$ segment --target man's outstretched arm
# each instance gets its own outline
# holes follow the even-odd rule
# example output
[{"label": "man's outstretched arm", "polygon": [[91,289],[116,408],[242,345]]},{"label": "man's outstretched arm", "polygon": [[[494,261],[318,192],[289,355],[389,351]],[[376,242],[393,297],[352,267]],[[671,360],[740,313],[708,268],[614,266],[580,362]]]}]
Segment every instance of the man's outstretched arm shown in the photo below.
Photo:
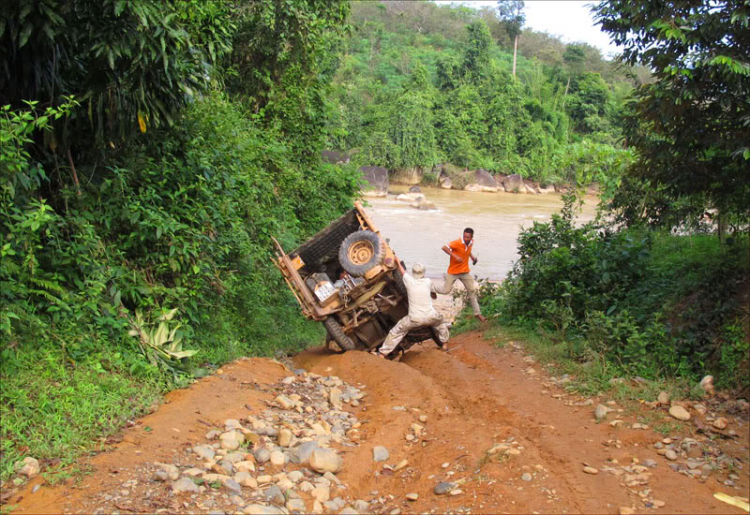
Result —
[{"label": "man's outstretched arm", "polygon": [[459,263],[463,263],[463,259],[452,251],[448,245],[442,246],[442,250],[447,254],[455,259]]}]

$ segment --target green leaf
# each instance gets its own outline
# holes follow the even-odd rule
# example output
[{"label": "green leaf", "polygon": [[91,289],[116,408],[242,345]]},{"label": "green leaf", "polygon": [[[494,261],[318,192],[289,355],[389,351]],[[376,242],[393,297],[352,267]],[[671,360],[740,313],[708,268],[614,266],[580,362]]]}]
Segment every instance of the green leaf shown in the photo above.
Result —
[{"label": "green leaf", "polygon": [[23,48],[27,43],[30,36],[33,31],[33,27],[30,23],[26,23],[23,28],[20,34],[18,48]]}]

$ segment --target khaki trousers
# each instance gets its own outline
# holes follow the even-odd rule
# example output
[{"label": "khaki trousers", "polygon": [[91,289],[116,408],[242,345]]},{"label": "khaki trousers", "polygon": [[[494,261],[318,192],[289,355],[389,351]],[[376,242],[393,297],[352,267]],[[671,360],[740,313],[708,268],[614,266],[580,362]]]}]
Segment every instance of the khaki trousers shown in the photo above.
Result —
[{"label": "khaki trousers", "polygon": [[436,293],[449,295],[453,287],[454,283],[457,279],[461,281],[467,290],[468,300],[472,307],[474,315],[479,315],[481,313],[476,294],[476,282],[469,272],[462,274],[446,274],[446,278],[442,288],[435,288]]},{"label": "khaki trousers", "polygon": [[448,343],[449,335],[448,325],[443,319],[441,314],[437,313],[433,316],[423,320],[416,321],[411,319],[408,315],[402,318],[390,331],[379,350],[381,354],[386,355],[390,354],[404,338],[410,330],[423,326],[430,326],[434,327],[442,344]]}]

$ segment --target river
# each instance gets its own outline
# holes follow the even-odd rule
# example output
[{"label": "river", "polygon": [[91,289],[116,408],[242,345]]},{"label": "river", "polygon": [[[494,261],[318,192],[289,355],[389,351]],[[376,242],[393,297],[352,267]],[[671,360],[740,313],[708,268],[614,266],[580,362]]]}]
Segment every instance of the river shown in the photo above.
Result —
[{"label": "river", "polygon": [[[560,194],[520,194],[473,192],[421,187],[426,199],[435,203],[437,210],[423,211],[410,207],[409,202],[397,201],[395,194],[382,198],[368,198],[366,210],[381,233],[390,240],[390,245],[399,257],[406,262],[409,269],[414,262],[422,262],[427,268],[427,277],[440,278],[447,269],[449,257],[440,249],[447,243],[460,237],[465,227],[472,227],[475,231],[474,255],[478,258],[478,264],[472,267],[472,273],[479,277],[497,281],[504,279],[518,257],[517,248],[517,238],[522,229],[531,227],[534,221],[542,222],[549,221],[553,213],[557,213],[563,205]],[[597,197],[588,197],[578,216],[579,223],[591,220],[595,217]],[[389,190],[395,193],[408,192],[408,186],[392,186]]]}]

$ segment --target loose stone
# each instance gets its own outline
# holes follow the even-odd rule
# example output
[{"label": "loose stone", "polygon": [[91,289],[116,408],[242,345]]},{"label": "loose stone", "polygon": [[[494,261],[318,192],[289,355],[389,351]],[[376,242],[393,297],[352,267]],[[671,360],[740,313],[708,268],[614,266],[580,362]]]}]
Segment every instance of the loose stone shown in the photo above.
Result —
[{"label": "loose stone", "polygon": [[281,447],[288,447],[292,441],[293,435],[291,431],[287,429],[283,429],[279,431],[278,442]]},{"label": "loose stone", "polygon": [[691,417],[689,412],[683,407],[678,405],[674,405],[669,408],[669,413],[673,418],[684,421],[690,420]]},{"label": "loose stone", "polygon": [[285,458],[283,453],[280,451],[273,451],[270,455],[270,460],[271,464],[278,467],[283,466],[285,462]]},{"label": "loose stone", "polygon": [[310,493],[313,498],[318,501],[322,503],[328,501],[330,497],[330,488],[322,486],[321,487],[317,487],[313,489]]},{"label": "loose stone", "polygon": [[40,473],[40,465],[37,459],[31,457],[27,457],[15,464],[18,473],[26,476],[30,479]]},{"label": "loose stone", "polygon": [[190,478],[186,477],[182,477],[176,481],[172,485],[172,491],[175,493],[188,492],[192,492],[196,493],[201,492],[199,488]]},{"label": "loose stone", "polygon": [[243,513],[246,515],[284,515],[284,512],[280,509],[272,506],[268,506],[257,504],[253,504],[244,508]]},{"label": "loose stone", "polygon": [[607,417],[607,413],[611,410],[605,406],[601,404],[598,404],[594,412],[596,420],[601,420]]},{"label": "loose stone", "polygon": [[401,460],[394,468],[394,471],[396,471],[400,470],[404,468],[408,465],[408,460],[404,459],[405,460]]},{"label": "loose stone", "polygon": [[265,448],[261,448],[256,451],[255,450],[254,456],[256,461],[261,464],[269,461],[271,457],[271,454],[269,450]]},{"label": "loose stone", "polygon": [[388,451],[385,447],[381,446],[377,446],[373,448],[373,461],[380,462],[388,460],[390,456]]},{"label": "loose stone", "polygon": [[306,511],[306,507],[305,502],[301,499],[291,499],[286,503],[286,507],[290,512],[305,513]]},{"label": "loose stone", "polygon": [[455,489],[457,485],[455,483],[447,482],[440,482],[435,487],[433,492],[437,495],[442,495],[446,494]]},{"label": "loose stone", "polygon": [[728,424],[727,419],[723,417],[718,418],[712,422],[713,427],[717,428],[718,429],[724,429],[726,428]]},{"label": "loose stone", "polygon": [[215,455],[215,450],[211,446],[207,445],[199,445],[193,447],[193,452],[199,456],[200,458],[209,460],[213,459]]},{"label": "loose stone", "polygon": [[327,471],[334,473],[338,472],[341,468],[343,464],[343,459],[331,450],[320,448],[316,448],[313,452],[310,458],[310,466],[318,472],[323,473]]}]

